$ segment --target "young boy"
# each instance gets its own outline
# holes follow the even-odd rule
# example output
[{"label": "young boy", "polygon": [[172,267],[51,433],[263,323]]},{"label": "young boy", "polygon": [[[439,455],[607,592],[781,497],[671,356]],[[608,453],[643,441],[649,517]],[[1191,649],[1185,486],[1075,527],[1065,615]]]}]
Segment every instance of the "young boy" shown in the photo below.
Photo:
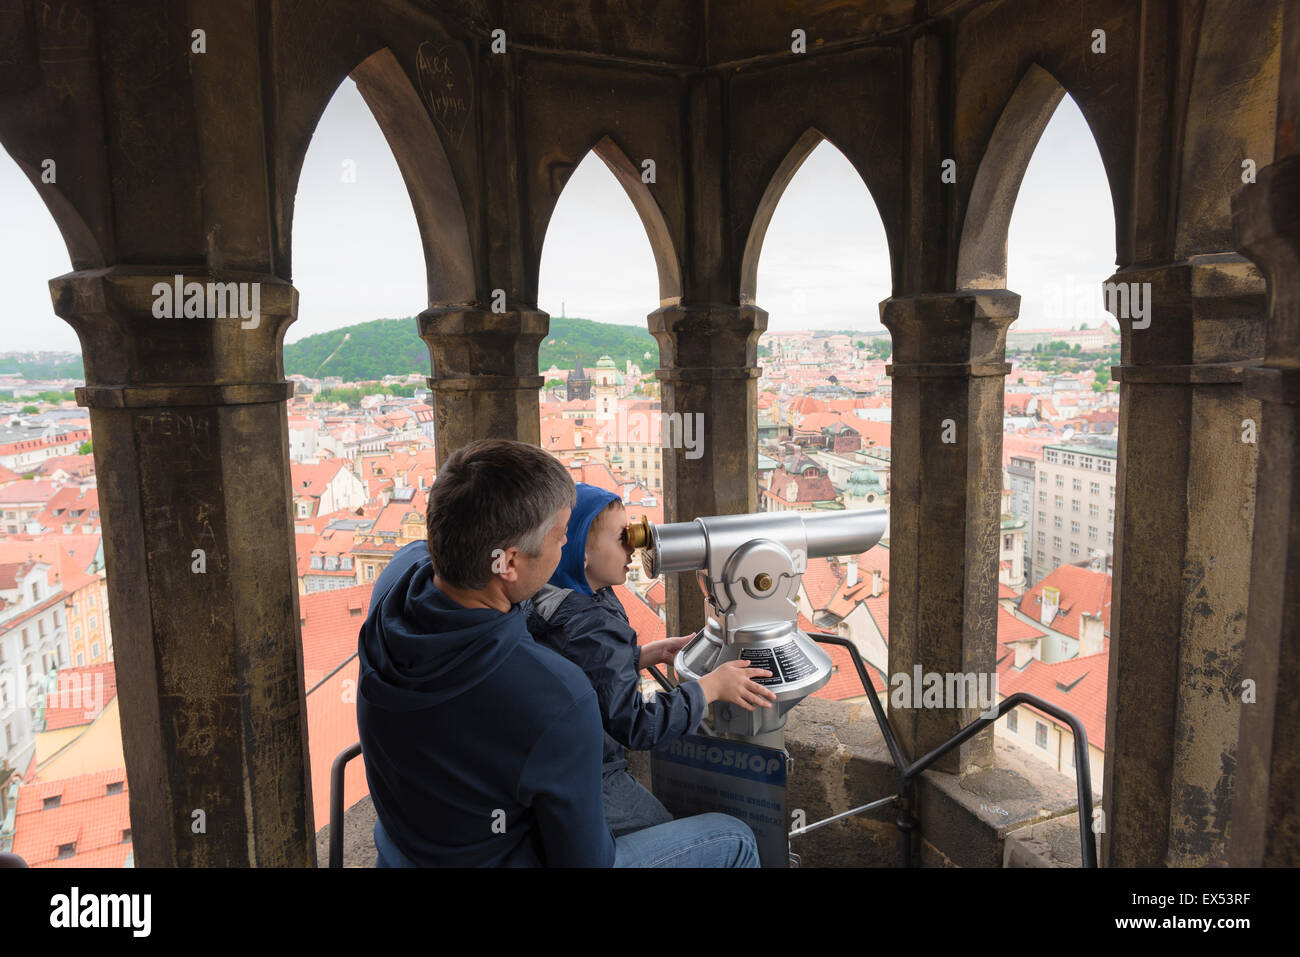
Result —
[{"label": "young boy", "polygon": [[756,706],[770,707],[776,695],[751,679],[771,675],[741,660],[731,662],[696,681],[683,682],[671,693],[660,692],[647,702],[639,689],[639,670],[672,661],[689,637],[667,638],[638,647],[636,634],[612,587],[624,582],[633,551],[625,539],[626,513],[619,497],[595,486],[577,482],[577,498],[568,523],[567,539],[556,572],[535,596],[527,625],[536,642],[549,646],[583,669],[595,689],[604,727],[603,801],[607,821],[615,836],[670,821],[673,816],[629,773],[624,748],[648,750],[696,730],[710,702],[726,701],[750,711]]}]

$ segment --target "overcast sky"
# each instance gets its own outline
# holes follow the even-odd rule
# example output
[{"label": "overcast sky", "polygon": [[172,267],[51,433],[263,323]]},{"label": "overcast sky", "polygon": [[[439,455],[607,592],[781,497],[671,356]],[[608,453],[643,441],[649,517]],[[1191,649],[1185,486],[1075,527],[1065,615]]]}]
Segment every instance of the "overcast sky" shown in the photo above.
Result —
[{"label": "overcast sky", "polygon": [[[425,307],[425,277],[414,216],[394,159],[351,80],[345,80],[322,118],[306,158],[295,206],[293,280],[300,293],[300,316],[287,332],[287,341],[371,319],[414,315]],[[878,303],[889,296],[889,264],[883,227],[870,194],[852,166],[834,146],[823,142],[799,169],[774,213],[759,261],[757,302],[769,312],[769,330],[824,328],[880,329]],[[1099,284],[1114,272],[1114,220],[1106,179],[1092,136],[1072,99],[1066,95],[1045,132],[1027,170],[1010,225],[1008,287],[1023,296],[1018,327],[1095,325],[1104,317]],[[570,178],[549,225],[542,257],[538,306],[548,313],[641,325],[660,299],[649,241],[627,196],[600,160],[589,154]],[[60,235],[34,190],[7,154],[0,150],[0,285],[8,301],[0,325],[0,350],[79,350],[76,334],[51,311],[47,280],[71,269]],[[344,182],[345,161],[355,170],[355,182]]]}]

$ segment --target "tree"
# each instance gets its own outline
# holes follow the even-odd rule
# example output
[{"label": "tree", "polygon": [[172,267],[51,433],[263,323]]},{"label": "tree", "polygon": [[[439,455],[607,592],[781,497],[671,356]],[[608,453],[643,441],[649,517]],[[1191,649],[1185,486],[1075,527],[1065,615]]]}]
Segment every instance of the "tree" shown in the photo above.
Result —
[{"label": "tree", "polygon": [[40,410],[37,406],[31,405],[26,405],[21,410],[21,414],[38,414]]},{"label": "tree", "polygon": [[78,455],[82,455],[93,454],[92,441],[88,441],[81,444],[78,449]]}]

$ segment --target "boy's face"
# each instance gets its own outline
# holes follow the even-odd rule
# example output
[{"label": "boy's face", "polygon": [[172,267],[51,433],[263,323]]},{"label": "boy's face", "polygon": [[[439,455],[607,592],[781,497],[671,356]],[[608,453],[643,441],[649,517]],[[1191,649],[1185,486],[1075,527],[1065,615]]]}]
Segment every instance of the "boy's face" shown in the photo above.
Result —
[{"label": "boy's face", "polygon": [[633,554],[633,549],[627,545],[623,534],[626,524],[626,512],[621,503],[616,503],[597,515],[588,534],[586,546],[586,576],[592,590],[623,583]]}]

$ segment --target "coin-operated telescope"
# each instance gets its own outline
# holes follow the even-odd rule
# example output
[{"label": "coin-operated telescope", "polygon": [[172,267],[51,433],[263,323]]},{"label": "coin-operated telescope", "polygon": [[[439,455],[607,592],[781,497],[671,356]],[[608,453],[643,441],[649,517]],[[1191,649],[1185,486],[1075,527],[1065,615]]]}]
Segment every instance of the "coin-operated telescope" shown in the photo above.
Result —
[{"label": "coin-operated telescope", "polygon": [[830,656],[797,627],[797,592],[808,559],[859,553],[876,545],[886,530],[887,512],[883,509],[815,513],[791,512],[761,513],[698,518],[691,522],[655,525],[644,517],[626,527],[627,543],[642,550],[642,564],[648,577],[674,572],[695,571],[707,605],[707,623],[677,654],[674,666],[681,680],[695,680],[731,660],[743,658],[770,672],[772,677],[753,679],[777,694],[771,708],[757,708],[751,712],[722,702],[714,705],[713,728],[732,737],[765,738],[783,729],[788,713],[800,700],[824,686],[832,675]]}]

